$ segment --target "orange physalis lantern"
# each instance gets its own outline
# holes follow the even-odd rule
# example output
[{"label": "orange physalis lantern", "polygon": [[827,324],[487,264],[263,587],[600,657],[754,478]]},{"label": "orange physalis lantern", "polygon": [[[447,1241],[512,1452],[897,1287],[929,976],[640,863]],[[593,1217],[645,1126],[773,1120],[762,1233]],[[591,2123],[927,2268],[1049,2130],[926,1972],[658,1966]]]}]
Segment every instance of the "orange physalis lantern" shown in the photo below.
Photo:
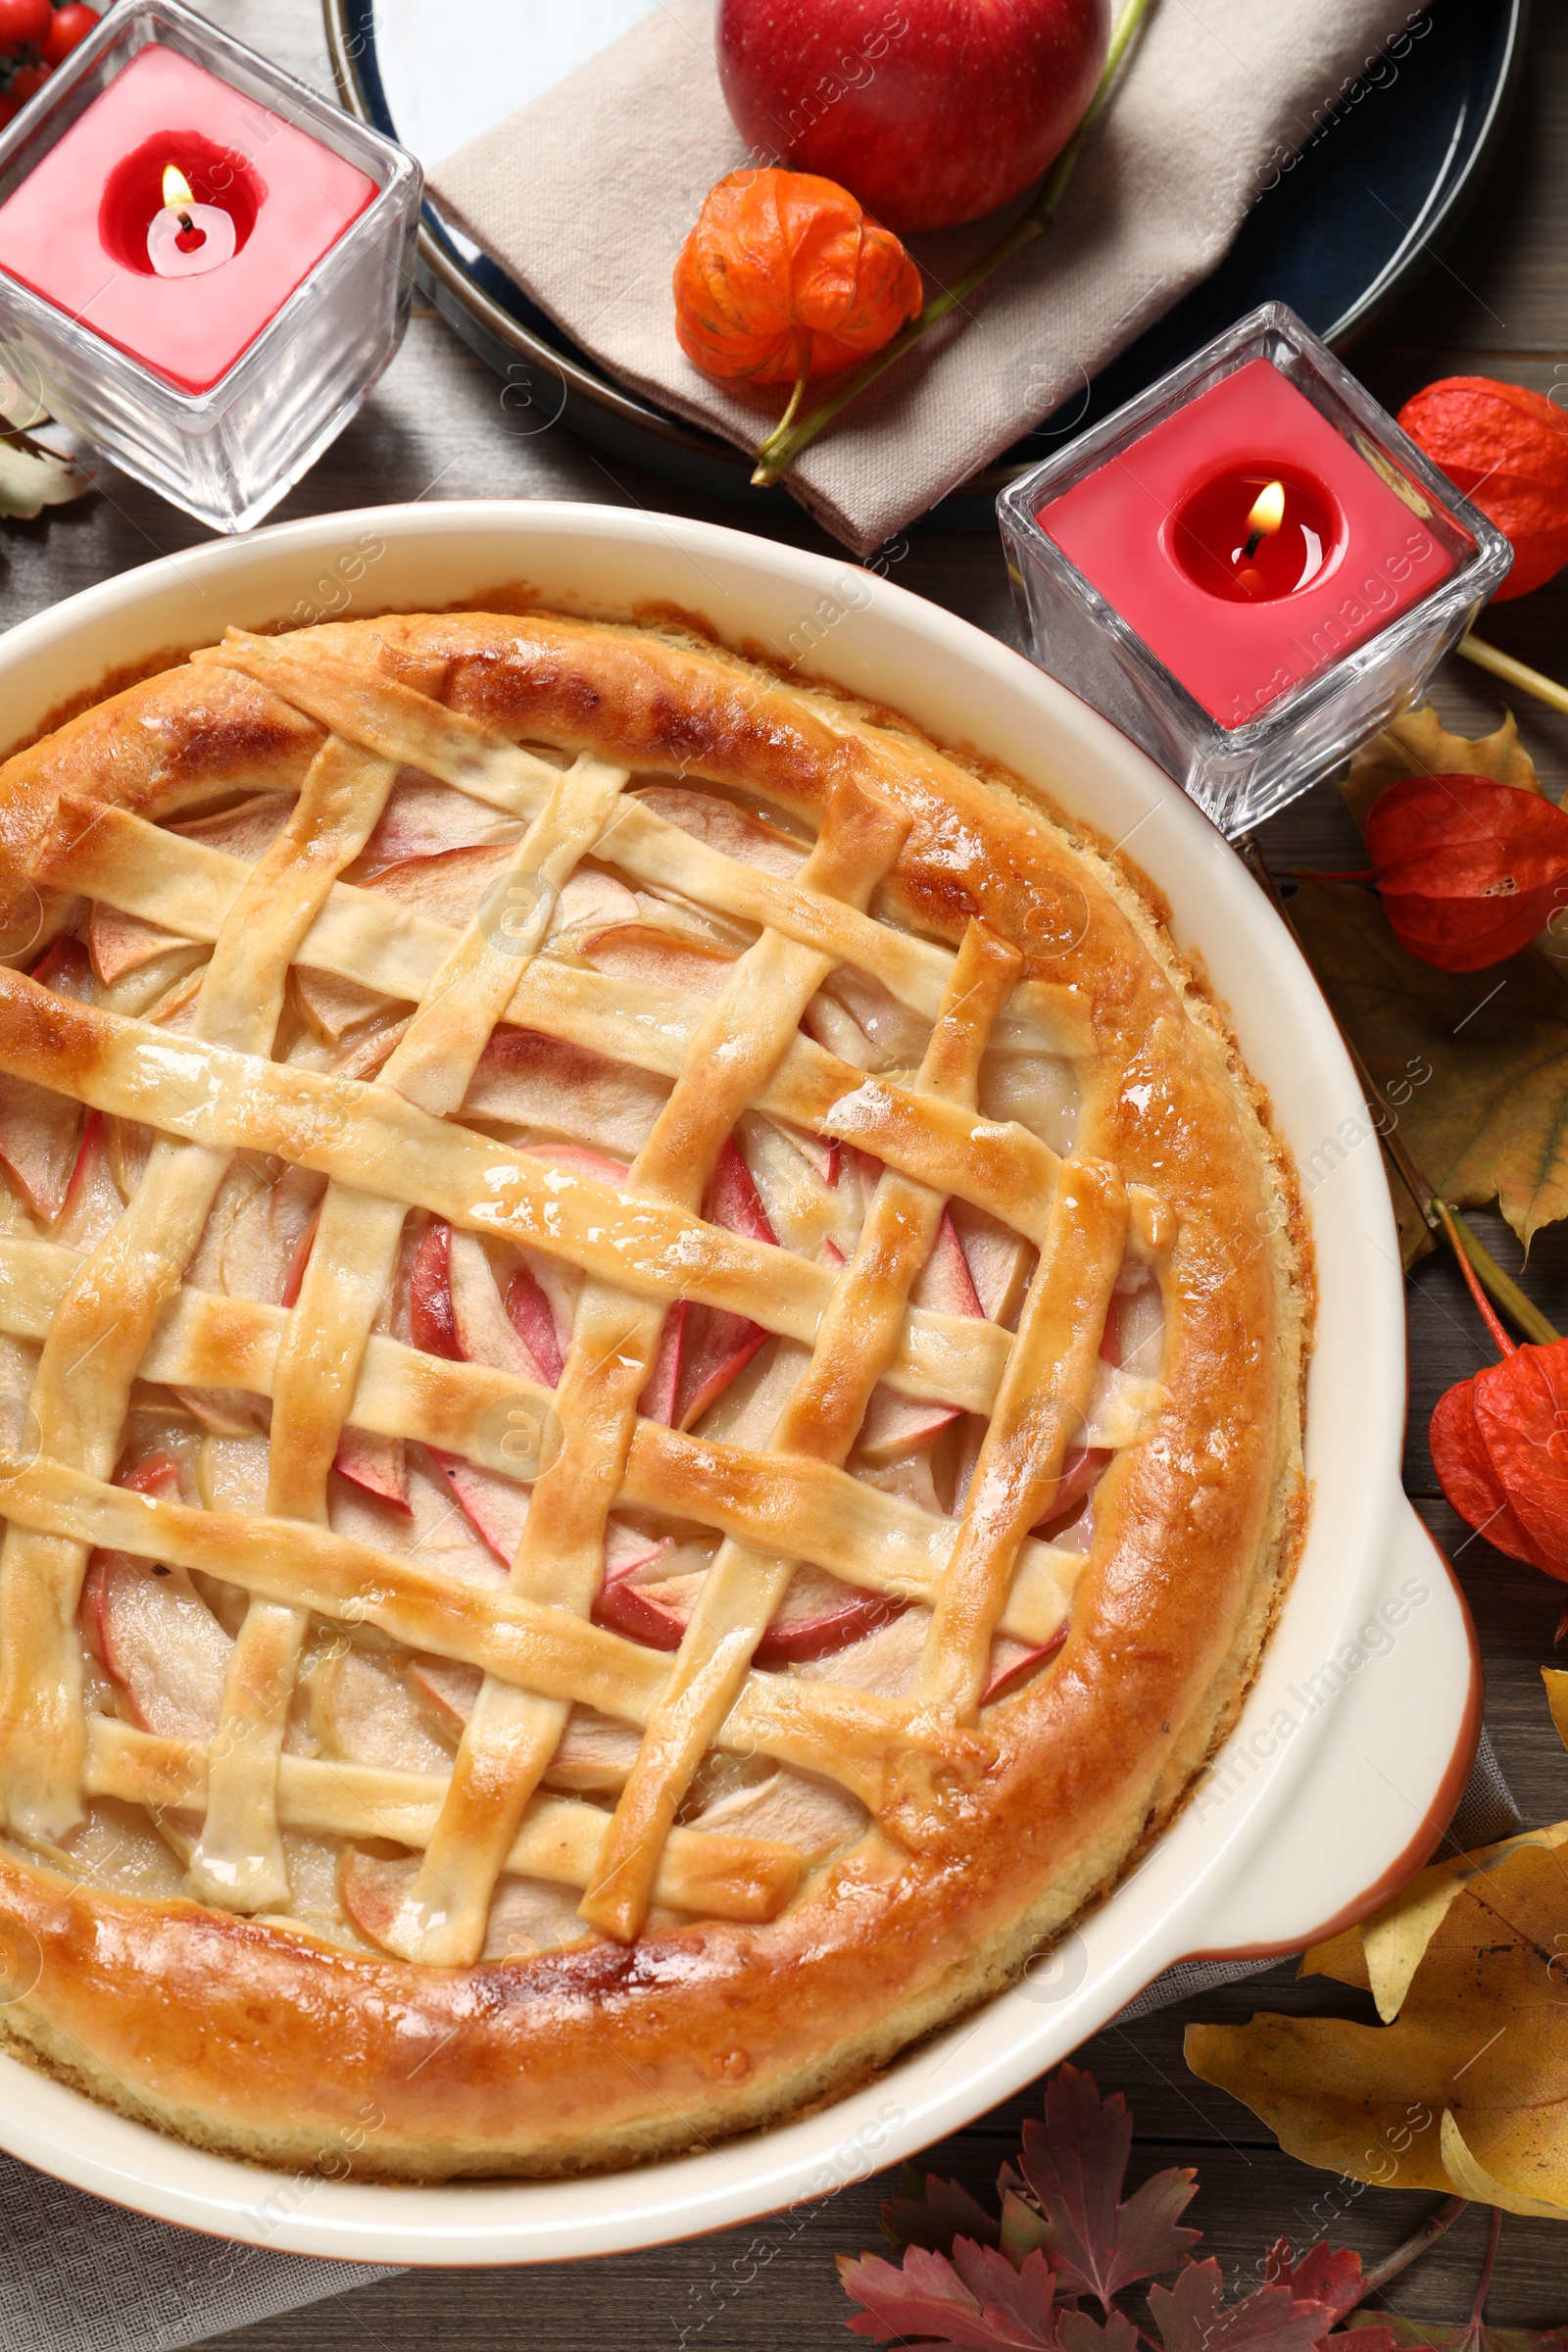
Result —
[{"label": "orange physalis lantern", "polygon": [[1568,562],[1568,416],[1545,396],[1523,387],[1479,376],[1440,379],[1412,397],[1399,412],[1397,422],[1450,478],[1506,534],[1514,548],[1514,564],[1493,601],[1518,597],[1543,584]]},{"label": "orange physalis lantern", "polygon": [[920,272],[896,237],[869,217],[847,191],[828,179],[768,167],[733,172],[710,191],[675,265],[674,285],[677,338],[689,358],[709,374],[765,385],[795,383],[837,372],[878,351],[923,305]]}]

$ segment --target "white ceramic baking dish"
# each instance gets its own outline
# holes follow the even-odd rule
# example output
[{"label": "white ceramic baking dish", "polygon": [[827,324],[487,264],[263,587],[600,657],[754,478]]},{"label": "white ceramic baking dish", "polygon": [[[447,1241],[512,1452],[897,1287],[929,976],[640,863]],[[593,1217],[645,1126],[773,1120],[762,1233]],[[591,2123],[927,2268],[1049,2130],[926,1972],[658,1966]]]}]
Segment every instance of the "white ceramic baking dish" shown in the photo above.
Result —
[{"label": "white ceramic baking dish", "polygon": [[0,741],[24,741],[59,706],[114,673],[245,626],[469,602],[512,583],[564,607],[621,613],[652,600],[701,613],[730,642],[750,641],[909,714],[941,741],[970,745],[1009,764],[1124,848],[1168,898],[1177,942],[1200,956],[1302,1167],[1316,1243],[1321,1300],[1305,1446],[1314,1498],[1306,1550],[1243,1716],[1206,1788],[1109,1900],[1020,1986],[906,2055],[871,2086],[804,2121],[629,2173],[568,2181],[396,2188],[287,2178],[198,2152],[109,2113],[11,2060],[0,2060],[0,2145],[47,2172],[146,2214],[274,2248],[392,2264],[486,2264],[565,2259],[636,2248],[740,2222],[836,2188],[957,2130],[1075,2048],[1163,1969],[1184,1957],[1287,1951],[1368,1908],[1439,1837],[1470,1764],[1480,1704],[1473,1636],[1453,1580],[1399,1491],[1405,1394],[1403,1281],[1384,1172],[1361,1094],[1320,993],[1276,913],[1218,832],[1142,752],[1018,655],[946,612],[853,566],[708,524],[586,506],[497,502],[375,509],[281,526],[165,559],[70,600],[0,640]]}]

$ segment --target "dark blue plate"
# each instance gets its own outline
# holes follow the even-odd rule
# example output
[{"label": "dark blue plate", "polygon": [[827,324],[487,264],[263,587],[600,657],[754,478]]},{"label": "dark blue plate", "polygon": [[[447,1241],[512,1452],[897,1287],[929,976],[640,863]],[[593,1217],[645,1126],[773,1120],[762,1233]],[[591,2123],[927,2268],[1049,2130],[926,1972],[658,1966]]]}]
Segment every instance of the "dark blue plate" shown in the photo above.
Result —
[{"label": "dark blue plate", "polygon": [[[1411,15],[1403,57],[1380,61],[1252,211],[1229,255],[1214,273],[1062,409],[933,513],[941,528],[992,527],[995,496],[1004,483],[1098,416],[1121,404],[1241,315],[1266,300],[1284,300],[1342,354],[1382,321],[1436,261],[1454,232],[1494,153],[1523,62],[1529,0],[1436,0]],[[693,490],[749,505],[787,494],[751,490],[749,457],[622,389],[568,341],[503,272],[454,236],[428,202],[418,243],[420,287],[464,338],[508,383],[513,421],[564,422],[612,454]],[[322,0],[343,103],[362,118],[397,137],[377,60],[376,0]]]}]

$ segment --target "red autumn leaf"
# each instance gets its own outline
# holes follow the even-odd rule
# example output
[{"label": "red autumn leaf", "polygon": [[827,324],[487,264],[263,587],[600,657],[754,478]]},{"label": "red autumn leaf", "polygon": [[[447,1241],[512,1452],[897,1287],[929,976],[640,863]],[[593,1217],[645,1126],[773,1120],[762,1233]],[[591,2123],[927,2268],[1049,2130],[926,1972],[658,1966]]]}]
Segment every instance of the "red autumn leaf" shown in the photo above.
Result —
[{"label": "red autumn leaf", "polygon": [[1397,422],[1450,478],[1510,538],[1515,563],[1494,601],[1520,596],[1547,581],[1568,560],[1568,417],[1542,393],[1482,377],[1449,377],[1427,386],[1400,409]]},{"label": "red autumn leaf", "polygon": [[1000,2242],[999,2224],[958,2181],[925,2174],[905,2166],[898,2194],[884,2203],[879,2216],[884,2233],[897,2253],[913,2244],[950,2255],[955,2238],[961,2234],[975,2242],[995,2246]]},{"label": "red autumn leaf", "polygon": [[848,2294],[864,2308],[847,2323],[851,2331],[879,2344],[911,2337],[933,2345],[974,2347],[976,2352],[1056,2352],[1054,2279],[1042,2254],[1033,2254],[1018,2271],[998,2251],[958,2237],[952,2259],[920,2247],[909,2247],[900,2267],[875,2256],[838,2257],[839,2275]]},{"label": "red autumn leaf", "polygon": [[1502,1359],[1453,1386],[1441,1397],[1429,1423],[1429,1443],[1440,1485],[1454,1510],[1497,1548],[1525,1560],[1561,1581],[1568,1581],[1568,1339],[1517,1347],[1502,1328],[1463,1256],[1460,1266]]},{"label": "red autumn leaf", "polygon": [[[1094,2295],[1106,2309],[1120,2288],[1184,2263],[1200,2232],[1176,2223],[1195,2191],[1195,2174],[1187,2168],[1171,2168],[1151,2178],[1125,2202],[1120,2201],[1132,2140],[1132,2120],[1121,2093],[1102,2100],[1092,2075],[1065,2064],[1047,2082],[1044,2125],[1031,2120],[1024,2125],[1020,2178],[1006,2167],[1000,2181],[1005,2193],[1002,2245],[1016,2261],[1023,2245],[1038,2246],[1058,2277],[1063,2293]],[[1018,2192],[1027,2186],[1033,2205]]]},{"label": "red autumn leaf", "polygon": [[1412,776],[1390,785],[1377,796],[1365,823],[1365,840],[1385,910],[1401,945],[1414,956],[1447,972],[1479,970],[1524,949],[1568,899],[1568,813],[1540,794],[1472,773]]},{"label": "red autumn leaf", "polygon": [[1320,2302],[1296,2298],[1287,2287],[1266,2284],[1231,2306],[1222,2308],[1223,2278],[1217,2261],[1190,2262],[1169,2289],[1152,2286],[1148,2299],[1165,2352],[1309,2352],[1331,2325],[1332,2312]]},{"label": "red autumn leaf", "polygon": [[[1568,2329],[1488,2329],[1482,2320],[1491,2254],[1471,2320],[1463,2327],[1429,2327],[1356,2309],[1369,2288],[1358,2254],[1319,2243],[1297,2262],[1283,2239],[1265,2255],[1263,2286],[1226,2306],[1219,2264],[1192,2259],[1185,2248],[1200,2233],[1174,2225],[1192,2190],[1191,2173],[1167,2171],[1124,2203],[1119,2199],[1132,2133],[1123,2099],[1102,2100],[1093,2077],[1065,2065],[1046,2085],[1047,2124],[1026,2163],[1041,2206],[1025,2203],[1020,2176],[1004,2166],[999,2183],[1008,2194],[999,2249],[993,2221],[959,2183],[904,2170],[898,2196],[883,2208],[884,2229],[904,2253],[901,2265],[868,2255],[838,2258],[842,2283],[860,2310],[846,2325],[862,2339],[885,2345],[899,2340],[929,2352],[1115,2352],[1159,2351],[1124,2311],[1102,2300],[1101,2318],[1075,2305],[1075,2294],[1109,2295],[1109,2280],[1147,2278],[1153,2264],[1176,2271],[1172,2286],[1150,2285],[1148,2303],[1164,2352],[1568,2352]],[[1453,2217],[1450,2210],[1379,2268],[1384,2280],[1410,2260]],[[973,2221],[977,2237],[958,2225]]]},{"label": "red autumn leaf", "polygon": [[1135,2325],[1119,2310],[1111,2312],[1103,2323],[1095,2320],[1089,2313],[1063,2306],[1059,2311],[1057,2321],[1057,2339],[1062,2352],[1137,2352],[1139,2332]]},{"label": "red autumn leaf", "polygon": [[[1350,2249],[1331,2247],[1321,2242],[1311,2246],[1298,2263],[1294,2261],[1289,2242],[1281,2238],[1265,2255],[1265,2284],[1286,2286],[1295,2298],[1324,2306],[1335,2321],[1355,2309],[1368,2290],[1359,2255]],[[1366,2320],[1352,2352],[1401,2352],[1391,2331],[1374,2318]],[[1317,2338],[1317,2352],[1351,2352],[1343,2331]]]},{"label": "red autumn leaf", "polygon": [[846,188],[814,175],[767,168],[732,172],[710,192],[677,262],[673,279],[677,339],[689,359],[710,375],[775,385],[836,372],[881,348],[923,305],[920,273],[897,238],[867,215]]},{"label": "red autumn leaf", "polygon": [[1298,2263],[1289,2242],[1282,2237],[1265,2254],[1264,2283],[1286,2286],[1297,2299],[1312,2301],[1326,2306],[1335,2321],[1359,2304],[1367,2290],[1359,2255],[1352,2249],[1332,2247],[1321,2241],[1312,2245]]}]

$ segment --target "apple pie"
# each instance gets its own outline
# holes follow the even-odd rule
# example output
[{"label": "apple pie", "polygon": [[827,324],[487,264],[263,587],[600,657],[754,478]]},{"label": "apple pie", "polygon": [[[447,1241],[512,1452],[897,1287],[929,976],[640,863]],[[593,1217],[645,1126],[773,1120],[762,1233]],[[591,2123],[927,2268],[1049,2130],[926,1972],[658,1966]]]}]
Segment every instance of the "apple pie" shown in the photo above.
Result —
[{"label": "apple pie", "polygon": [[0,773],[8,959],[0,979],[0,1922],[11,1957],[4,2046],[105,2103],[197,2144],[294,2169],[342,2159],[368,2180],[561,2174],[687,2149],[835,2096],[1020,1974],[1167,1824],[1239,1707],[1298,1544],[1310,1261],[1293,1173],[1222,1020],[1137,874],[1021,779],[931,742],[896,714],[734,655],[676,614],[601,621],[529,611],[398,616],[226,639],[74,716]]}]

